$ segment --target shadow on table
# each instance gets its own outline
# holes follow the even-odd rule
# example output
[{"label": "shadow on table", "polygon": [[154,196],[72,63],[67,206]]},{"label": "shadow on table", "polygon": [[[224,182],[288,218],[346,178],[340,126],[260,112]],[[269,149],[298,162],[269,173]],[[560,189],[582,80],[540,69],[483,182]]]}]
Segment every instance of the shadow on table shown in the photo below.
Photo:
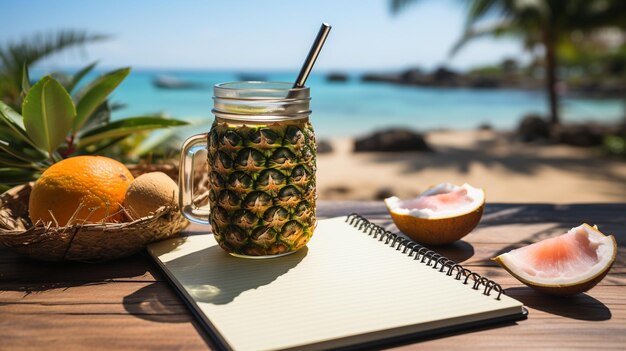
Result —
[{"label": "shadow on table", "polygon": [[305,247],[290,255],[281,258],[259,260],[235,258],[231,256],[218,246],[213,246],[197,251],[169,261],[167,265],[170,271],[175,272],[188,293],[197,302],[213,304],[228,304],[245,291],[252,290],[271,283],[279,277],[298,265],[307,254],[309,248]]},{"label": "shadow on table", "polygon": [[[9,260],[4,266],[5,270],[2,274],[1,280],[11,284],[4,284],[3,290],[22,291],[27,294],[54,289],[60,289],[80,286],[104,284],[112,281],[147,280],[148,268],[140,254],[109,262],[101,263],[57,262],[45,262],[19,257],[15,260]],[[7,251],[6,255],[13,255]]]},{"label": "shadow on table", "polygon": [[[436,246],[424,245],[428,248],[440,254],[457,263],[461,263],[474,256],[474,247],[466,241],[462,240],[459,240],[450,244]],[[380,220],[375,222],[386,230],[387,230],[400,235],[412,241],[411,239],[399,230],[392,220]]]},{"label": "shadow on table", "polygon": [[165,323],[191,323],[191,324],[209,347],[211,349],[217,349],[215,342],[209,337],[199,321],[194,318],[185,304],[172,290],[167,282],[155,282],[136,291],[123,299],[123,305],[126,311],[135,317],[154,322]]},{"label": "shadow on table", "polygon": [[[478,166],[487,169],[499,168],[513,174],[528,176],[536,176],[543,168],[564,170],[571,174],[593,179],[597,179],[617,184],[625,184],[626,176],[617,169],[607,166],[607,162],[604,158],[588,157],[583,161],[578,157],[545,154],[527,145],[517,145],[510,147],[511,139],[504,139],[494,144],[509,145],[507,152],[503,153],[497,150],[488,142],[477,140],[477,144],[470,147],[460,147],[450,146],[437,148],[436,153],[373,153],[373,161],[382,165],[394,164],[402,166],[401,174],[416,175],[425,170],[450,171],[459,174],[469,174],[472,168]],[[609,201],[622,201],[626,196],[626,187],[613,187],[606,194]]]},{"label": "shadow on table", "polygon": [[546,295],[536,291],[528,287],[515,287],[506,289],[506,294],[518,300],[528,307],[542,311],[551,314],[573,319],[589,321],[603,321],[612,319],[612,314],[609,308],[604,304],[598,300],[584,293],[569,297],[563,297]]},{"label": "shadow on table", "polygon": [[[198,303],[213,304],[217,305],[230,303],[238,296],[245,291],[252,290],[271,283],[279,277],[298,265],[307,254],[307,246],[292,255],[274,259],[258,260],[235,258],[229,255],[217,245],[187,254],[181,257],[171,260],[167,264],[169,270],[176,273],[180,282],[185,288],[185,294],[189,295]],[[125,297],[123,303],[126,310],[130,313],[140,318],[161,322],[185,322],[189,320],[189,316],[182,300],[176,296],[167,282],[157,282],[144,287]]]},{"label": "shadow on table", "polygon": [[156,282],[142,288],[123,298],[123,305],[127,312],[136,317],[152,321],[168,323],[177,323],[188,322],[192,319],[186,307],[182,301],[169,287],[166,282]]},{"label": "shadow on table", "polygon": [[432,249],[438,253],[452,260],[457,263],[462,263],[474,255],[474,247],[469,243],[463,240],[459,240],[451,244],[438,246],[433,246]]},{"label": "shadow on table", "polygon": [[519,323],[514,321],[508,322],[497,322],[497,323],[480,326],[471,326],[461,330],[455,331],[447,331],[439,332],[435,331],[433,335],[424,336],[420,335],[408,335],[390,340],[384,340],[380,348],[371,348],[374,349],[379,349],[384,350],[390,348],[412,345],[407,348],[411,350],[416,349],[422,349],[429,350],[428,345],[421,345],[418,343],[426,342],[443,338],[448,338],[463,335],[486,331],[503,328],[515,326],[519,325]]}]

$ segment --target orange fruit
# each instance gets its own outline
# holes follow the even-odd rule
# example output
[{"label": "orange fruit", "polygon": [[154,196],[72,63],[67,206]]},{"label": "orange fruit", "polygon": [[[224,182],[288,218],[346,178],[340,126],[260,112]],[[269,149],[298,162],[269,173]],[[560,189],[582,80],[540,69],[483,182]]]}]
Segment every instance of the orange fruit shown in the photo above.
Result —
[{"label": "orange fruit", "polygon": [[33,223],[42,222],[64,226],[78,223],[115,222],[124,221],[122,206],[127,188],[134,178],[127,168],[121,163],[110,158],[98,156],[77,156],[60,161],[47,169],[35,183],[29,198],[29,215]]}]

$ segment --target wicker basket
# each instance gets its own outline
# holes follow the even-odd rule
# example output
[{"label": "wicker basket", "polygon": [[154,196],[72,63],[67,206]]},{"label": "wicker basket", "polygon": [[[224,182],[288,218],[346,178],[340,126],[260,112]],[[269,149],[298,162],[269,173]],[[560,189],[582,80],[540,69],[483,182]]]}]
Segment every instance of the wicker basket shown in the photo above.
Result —
[{"label": "wicker basket", "polygon": [[55,227],[33,226],[28,216],[28,201],[32,187],[32,183],[15,187],[0,195],[0,243],[13,249],[19,253],[37,260],[54,261],[78,261],[93,262],[110,260],[131,255],[141,250],[149,243],[175,236],[189,224],[180,213],[177,208],[163,207],[157,210],[155,214],[131,222],[123,223],[80,224],[63,227]]}]

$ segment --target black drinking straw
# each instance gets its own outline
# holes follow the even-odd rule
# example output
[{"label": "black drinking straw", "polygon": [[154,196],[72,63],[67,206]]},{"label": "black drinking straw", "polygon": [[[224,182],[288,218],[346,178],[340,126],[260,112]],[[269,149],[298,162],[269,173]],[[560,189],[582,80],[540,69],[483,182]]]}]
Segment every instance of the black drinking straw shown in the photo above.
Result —
[{"label": "black drinking straw", "polygon": [[328,35],[331,29],[330,25],[326,23],[322,23],[316,38],[313,44],[294,84],[292,88],[301,88],[305,86],[305,83],[321,50]]}]

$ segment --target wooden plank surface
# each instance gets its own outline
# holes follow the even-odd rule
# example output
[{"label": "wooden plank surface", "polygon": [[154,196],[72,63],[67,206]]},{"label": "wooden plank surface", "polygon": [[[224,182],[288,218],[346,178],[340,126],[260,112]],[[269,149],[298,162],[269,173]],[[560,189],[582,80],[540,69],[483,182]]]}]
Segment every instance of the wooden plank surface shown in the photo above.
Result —
[{"label": "wooden plank surface", "polygon": [[[596,204],[564,205],[528,204],[492,204],[486,207],[482,222],[476,230],[457,243],[437,250],[480,274],[486,275],[500,283],[509,295],[523,302],[531,312],[527,320],[498,327],[472,331],[406,345],[395,345],[399,349],[441,350],[564,349],[626,349],[626,204]],[[0,249],[0,350],[87,349],[125,349],[148,350],[161,349],[194,350],[211,348],[211,344],[184,304],[170,287],[147,256],[142,254],[113,262],[100,264],[58,263],[42,263],[22,258],[5,249]],[[514,248],[563,232],[583,222],[597,224],[603,232],[615,235],[619,246],[618,258],[609,275],[596,287],[587,293],[568,298],[558,298],[541,295],[521,284],[492,262],[490,258]],[[397,231],[381,202],[320,202],[317,214],[321,218],[343,215],[357,212],[393,231]],[[206,233],[210,228],[195,225],[188,228],[190,233]]]}]

